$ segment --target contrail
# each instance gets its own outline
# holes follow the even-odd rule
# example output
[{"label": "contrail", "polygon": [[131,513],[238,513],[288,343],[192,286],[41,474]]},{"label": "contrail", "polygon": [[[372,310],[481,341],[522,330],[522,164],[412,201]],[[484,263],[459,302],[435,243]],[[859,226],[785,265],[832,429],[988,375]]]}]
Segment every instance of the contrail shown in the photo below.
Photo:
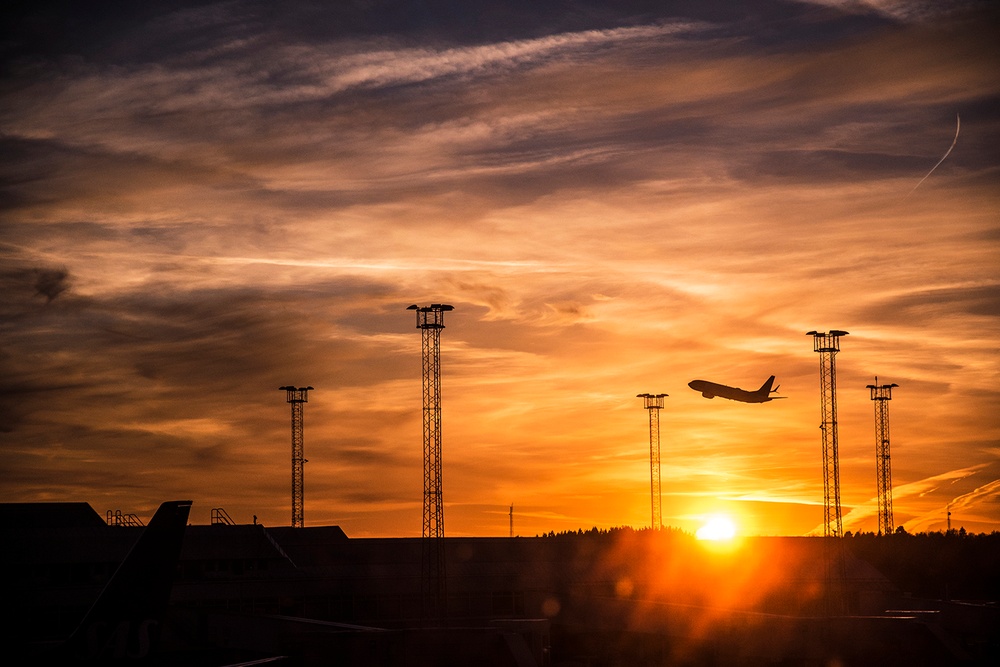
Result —
[{"label": "contrail", "polygon": [[956,128],[956,133],[953,141],[951,145],[944,155],[931,169],[906,196],[909,197],[936,169],[948,156],[956,145],[960,129],[960,118],[959,114],[956,114],[957,123]]}]

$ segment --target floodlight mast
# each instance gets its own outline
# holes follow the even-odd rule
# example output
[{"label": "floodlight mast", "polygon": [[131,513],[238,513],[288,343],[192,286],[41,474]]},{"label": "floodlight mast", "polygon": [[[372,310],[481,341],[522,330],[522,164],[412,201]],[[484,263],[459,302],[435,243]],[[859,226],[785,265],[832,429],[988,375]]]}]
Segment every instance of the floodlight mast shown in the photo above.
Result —
[{"label": "floodlight mast", "polygon": [[306,461],[304,455],[303,404],[308,401],[308,393],[313,387],[297,387],[289,385],[278,388],[286,393],[286,400],[291,406],[291,523],[292,527],[304,527],[304,465]]},{"label": "floodlight mast", "polygon": [[847,331],[832,330],[828,333],[814,331],[806,332],[814,338],[814,351],[820,354],[820,377],[822,421],[820,427],[822,434],[823,471],[824,491],[824,536],[842,537],[843,533],[841,512],[840,493],[836,391],[836,375],[835,358],[840,349],[839,340],[840,336],[849,335]]},{"label": "floodlight mast", "polygon": [[416,327],[422,331],[422,374],[424,485],[422,535],[424,542],[422,565],[424,594],[424,617],[435,616],[443,620],[446,614],[445,559],[443,539],[444,535],[443,489],[442,476],[442,426],[440,363],[440,331],[445,328],[444,313],[453,310],[453,306],[446,304],[433,304],[426,306],[411,305],[406,309],[416,311]]},{"label": "floodlight mast", "polygon": [[649,413],[650,476],[651,482],[651,527],[655,530],[661,530],[662,526],[660,470],[660,443],[659,412],[664,406],[663,398],[669,394],[655,394],[644,393],[636,396],[644,399],[644,407]]},{"label": "floodlight mast", "polygon": [[866,386],[870,391],[870,398],[874,402],[875,422],[876,470],[878,497],[878,535],[891,535],[894,530],[892,503],[892,487],[891,476],[889,415],[888,402],[892,399],[891,392],[892,388],[899,386],[895,383],[879,385],[877,376],[875,376],[875,384]]},{"label": "floodlight mast", "polygon": [[416,327],[422,330],[422,363],[423,431],[424,463],[424,493],[422,537],[444,537],[442,482],[442,451],[440,361],[440,331],[445,328],[444,313],[453,310],[453,306],[445,304],[433,304],[426,307],[411,305],[408,310],[416,310]]}]

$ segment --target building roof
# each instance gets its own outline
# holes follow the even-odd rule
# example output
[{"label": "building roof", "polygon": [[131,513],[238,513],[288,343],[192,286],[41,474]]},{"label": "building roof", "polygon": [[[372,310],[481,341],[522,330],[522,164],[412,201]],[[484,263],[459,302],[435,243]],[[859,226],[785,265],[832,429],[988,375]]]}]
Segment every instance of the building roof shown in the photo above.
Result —
[{"label": "building roof", "polygon": [[86,502],[48,502],[46,503],[0,503],[0,524],[7,530],[15,530],[45,527],[63,529],[70,528],[106,526],[106,520]]}]

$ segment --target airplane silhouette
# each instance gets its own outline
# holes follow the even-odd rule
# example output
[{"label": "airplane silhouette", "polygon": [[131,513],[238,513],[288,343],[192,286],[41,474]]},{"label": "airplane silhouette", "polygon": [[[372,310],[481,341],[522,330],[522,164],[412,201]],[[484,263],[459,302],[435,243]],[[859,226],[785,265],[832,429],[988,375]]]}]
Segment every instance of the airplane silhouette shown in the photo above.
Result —
[{"label": "airplane silhouette", "polygon": [[757,391],[750,391],[702,380],[690,381],[689,386],[696,391],[701,392],[704,397],[710,399],[716,396],[740,402],[751,403],[761,403],[786,397],[774,396],[769,395],[777,392],[779,387],[771,388],[775,378],[773,374]]}]

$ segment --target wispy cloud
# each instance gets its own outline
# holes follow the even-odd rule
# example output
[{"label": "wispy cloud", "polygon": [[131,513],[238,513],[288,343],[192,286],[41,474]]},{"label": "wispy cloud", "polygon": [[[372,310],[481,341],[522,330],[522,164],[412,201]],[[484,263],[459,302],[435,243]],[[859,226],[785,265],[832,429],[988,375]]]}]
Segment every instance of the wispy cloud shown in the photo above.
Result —
[{"label": "wispy cloud", "polygon": [[[916,496],[923,497],[937,490],[946,483],[950,485],[956,482],[973,476],[988,465],[981,464],[967,468],[950,471],[920,480],[896,486],[891,489],[892,498],[894,502],[899,500],[904,501],[909,497]],[[853,508],[843,515],[842,519],[845,530],[856,529],[860,526],[870,522],[871,517],[878,517],[878,498],[872,498],[867,502]],[[901,524],[909,528],[915,528],[921,521],[912,521]],[[822,533],[822,524],[812,531]]]},{"label": "wispy cloud", "polygon": [[[486,74],[555,57],[564,57],[577,52],[591,51],[596,48],[610,48],[625,42],[656,39],[695,32],[697,25],[687,22],[558,34],[527,40],[521,40],[469,47],[443,49],[409,48],[359,53],[324,61],[312,71],[317,78],[327,83],[326,93],[334,93],[353,87],[378,87],[427,81],[438,77],[471,74]],[[291,58],[316,62],[314,53],[307,53],[305,58]]]},{"label": "wispy cloud", "polygon": [[993,480],[968,492],[953,498],[942,507],[936,508],[912,519],[903,525],[912,532],[934,528],[941,529],[941,525],[947,523],[947,512],[962,516],[960,520],[956,517],[956,525],[960,525],[969,520],[979,520],[991,516],[1000,497],[1000,480]]},{"label": "wispy cloud", "polygon": [[958,2],[935,2],[928,0],[801,0],[807,3],[825,6],[833,7],[846,12],[866,13],[872,11],[877,12],[892,18],[906,21],[919,22],[933,19],[965,7],[968,3]]}]

